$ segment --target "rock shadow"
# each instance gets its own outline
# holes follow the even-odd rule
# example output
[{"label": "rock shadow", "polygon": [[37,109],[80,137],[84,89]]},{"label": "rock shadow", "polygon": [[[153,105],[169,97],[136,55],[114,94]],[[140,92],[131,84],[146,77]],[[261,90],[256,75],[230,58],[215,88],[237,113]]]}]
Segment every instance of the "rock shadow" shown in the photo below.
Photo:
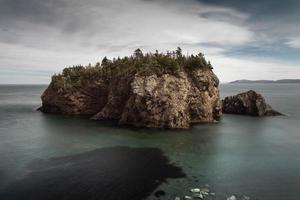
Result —
[{"label": "rock shadow", "polygon": [[49,160],[37,160],[31,163],[29,167],[33,172],[29,173],[28,176],[9,185],[5,190],[0,193],[0,200],[42,200],[105,200],[137,200],[142,199],[148,196],[163,182],[168,178],[180,178],[185,177],[184,172],[178,167],[173,165],[160,149],[153,148],[110,147],[94,150],[76,155],[47,159]]}]

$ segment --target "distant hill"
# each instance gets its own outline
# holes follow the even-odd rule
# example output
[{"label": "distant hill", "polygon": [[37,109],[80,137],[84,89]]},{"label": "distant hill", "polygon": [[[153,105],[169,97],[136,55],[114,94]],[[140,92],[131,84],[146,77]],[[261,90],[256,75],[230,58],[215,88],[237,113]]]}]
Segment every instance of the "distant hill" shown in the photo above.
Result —
[{"label": "distant hill", "polygon": [[230,82],[230,84],[245,83],[300,83],[300,79],[288,79],[272,80],[253,80],[241,79],[243,80],[238,80]]}]

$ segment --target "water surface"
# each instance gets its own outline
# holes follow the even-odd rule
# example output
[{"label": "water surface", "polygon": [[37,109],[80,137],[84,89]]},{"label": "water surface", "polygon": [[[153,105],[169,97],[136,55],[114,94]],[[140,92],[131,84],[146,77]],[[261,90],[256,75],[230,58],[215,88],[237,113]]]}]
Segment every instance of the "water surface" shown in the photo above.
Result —
[{"label": "water surface", "polygon": [[[220,86],[222,97],[251,89],[261,92],[275,109],[289,115],[276,117],[263,118],[229,115],[224,115],[219,124],[198,125],[189,130],[165,130],[116,127],[109,124],[76,117],[69,117],[57,115],[46,115],[34,110],[40,106],[40,95],[47,86],[0,86],[0,193],[7,199],[13,199],[13,194],[17,191],[21,194],[30,194],[33,184],[37,190],[31,198],[36,199],[37,194],[44,196],[52,189],[46,190],[38,183],[58,185],[56,180],[67,180],[65,184],[59,183],[60,187],[66,186],[66,193],[70,192],[70,188],[80,191],[86,190],[92,196],[86,197],[91,199],[99,197],[99,191],[103,191],[104,186],[99,184],[117,185],[121,186],[127,181],[119,180],[112,175],[112,170],[118,170],[114,173],[123,176],[133,177],[135,181],[128,181],[128,186],[137,186],[138,197],[149,199],[158,199],[154,193],[162,189],[166,194],[159,199],[173,199],[177,196],[183,196],[189,194],[190,187],[200,187],[208,184],[216,194],[212,199],[224,199],[233,194],[238,196],[247,194],[251,199],[274,200],[298,200],[300,195],[300,135],[299,131],[300,109],[300,84],[225,84]],[[130,149],[127,159],[120,159],[119,148]],[[110,195],[111,199],[116,199],[124,187],[116,187]],[[105,170],[100,162],[108,160],[109,177],[103,175]],[[105,159],[102,153],[106,148],[113,150],[105,155],[116,159]],[[145,163],[158,163],[145,168]],[[147,150],[157,152],[150,157]],[[62,164],[57,164],[57,160],[63,160]],[[65,179],[63,175],[74,178]],[[31,199],[28,195],[22,199]],[[109,184],[112,179],[115,184]],[[134,171],[135,168],[144,170]],[[62,173],[64,169],[69,173]],[[91,185],[100,185],[92,188]]]}]

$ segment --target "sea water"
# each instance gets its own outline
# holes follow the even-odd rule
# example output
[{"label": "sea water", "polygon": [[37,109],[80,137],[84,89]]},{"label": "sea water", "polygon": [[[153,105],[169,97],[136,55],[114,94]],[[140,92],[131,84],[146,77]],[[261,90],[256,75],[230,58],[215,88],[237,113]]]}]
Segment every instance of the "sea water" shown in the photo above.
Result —
[{"label": "sea water", "polygon": [[[173,199],[178,196],[192,195],[189,189],[205,187],[216,194],[206,197],[210,199],[225,199],[233,195],[240,199],[244,195],[251,199],[274,200],[300,200],[300,84],[222,84],[220,88],[222,97],[252,89],[263,94],[267,101],[275,109],[286,114],[288,116],[267,117],[259,118],[255,117],[232,115],[224,115],[219,123],[197,125],[187,130],[167,130],[118,127],[112,123],[93,121],[86,118],[44,114],[35,110],[41,105],[40,96],[45,89],[46,85],[0,85],[0,197],[4,199],[79,199],[80,192],[86,194],[85,199],[99,199],[104,192],[105,199]],[[154,194],[158,191],[162,192],[160,197]]]}]

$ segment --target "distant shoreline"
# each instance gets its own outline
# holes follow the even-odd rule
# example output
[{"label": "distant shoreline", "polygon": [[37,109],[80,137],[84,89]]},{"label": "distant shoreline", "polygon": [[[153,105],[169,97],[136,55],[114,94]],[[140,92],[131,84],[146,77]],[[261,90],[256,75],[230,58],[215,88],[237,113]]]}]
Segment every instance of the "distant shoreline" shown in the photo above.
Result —
[{"label": "distant shoreline", "polygon": [[285,83],[300,83],[300,79],[287,79],[271,80],[250,80],[245,79],[241,80],[236,80],[228,83],[231,84],[247,83],[265,83],[269,84],[280,83],[280,84]]},{"label": "distant shoreline", "polygon": [[0,83],[0,86],[48,86],[48,84],[31,84],[23,83],[25,84],[19,83],[21,84],[17,83],[19,84],[10,84]]}]

